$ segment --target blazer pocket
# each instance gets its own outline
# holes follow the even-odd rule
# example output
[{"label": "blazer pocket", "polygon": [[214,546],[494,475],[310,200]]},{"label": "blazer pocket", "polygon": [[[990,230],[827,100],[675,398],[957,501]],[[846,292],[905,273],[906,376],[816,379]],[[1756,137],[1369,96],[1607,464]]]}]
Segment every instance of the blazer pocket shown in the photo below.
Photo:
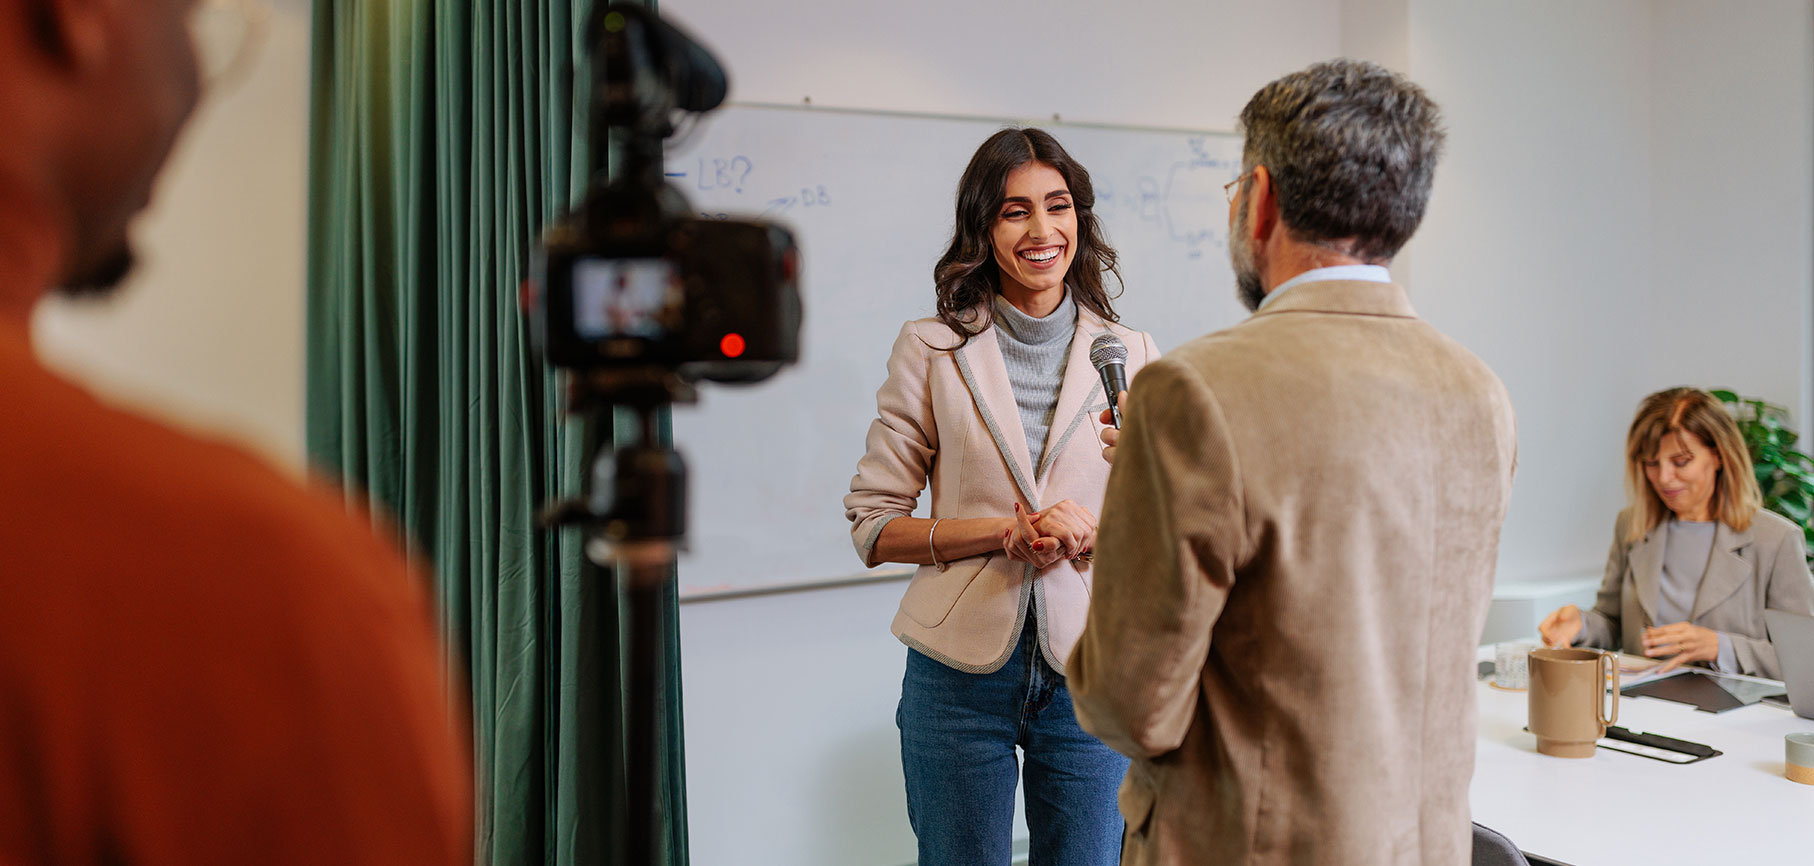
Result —
[{"label": "blazer pocket", "polygon": [[960,597],[991,560],[991,556],[977,556],[954,562],[942,571],[930,566],[921,566],[910,582],[901,604],[901,610],[916,622],[927,628],[937,627],[946,619]]},{"label": "blazer pocket", "polygon": [[1079,561],[1071,561],[1070,563],[1084,590],[1086,598],[1093,598],[1093,571],[1092,564]]}]

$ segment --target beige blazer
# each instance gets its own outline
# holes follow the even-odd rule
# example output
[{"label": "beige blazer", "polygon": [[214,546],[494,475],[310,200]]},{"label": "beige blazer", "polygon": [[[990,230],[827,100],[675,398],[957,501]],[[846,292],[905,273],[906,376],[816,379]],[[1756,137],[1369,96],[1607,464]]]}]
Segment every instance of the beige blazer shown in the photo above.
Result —
[{"label": "beige blazer", "polygon": [[[1041,466],[1034,467],[994,327],[984,331],[953,352],[958,339],[934,317],[906,323],[893,345],[886,380],[877,393],[878,417],[867,434],[866,449],[844,501],[856,550],[867,568],[875,565],[874,544],[885,523],[913,512],[921,491],[930,483],[933,518],[999,517],[1011,515],[1016,502],[1033,511],[1068,498],[1098,514],[1109,469],[1101,456],[1099,412],[1107,406],[1099,377],[1089,361],[1089,347],[1099,333],[1113,333],[1127,345],[1129,377],[1159,354],[1151,338],[1080,309]],[[893,620],[893,633],[904,643],[956,669],[982,674],[1001,668],[1016,645],[1027,604],[1038,604],[1041,645],[1049,663],[1060,673],[1081,629],[1090,594],[1090,565],[1063,559],[1042,571],[997,553],[917,569]]]},{"label": "beige blazer", "polygon": [[1499,537],[1516,460],[1513,412],[1506,390],[1485,363],[1417,317],[1402,289],[1392,284],[1327,281],[1299,285],[1235,328],[1189,342],[1147,367],[1131,387],[1128,412],[1098,531],[1095,596],[1069,671],[1073,702],[1084,727],[1133,760],[1119,800],[1127,825],[1124,864],[1299,864],[1464,866],[1470,859],[1469,785],[1475,752],[1475,655],[1489,603]]},{"label": "beige blazer", "polygon": [[[1742,673],[1776,679],[1782,676],[1774,648],[1769,641],[1763,612],[1767,608],[1814,616],[1814,577],[1809,576],[1803,531],[1788,520],[1770,511],[1758,510],[1749,529],[1737,533],[1722,522],[1716,526],[1713,548],[1689,617],[1691,623],[1719,632],[1729,640]],[[1633,516],[1628,508],[1618,516],[1604,576],[1594,608],[1582,614],[1582,631],[1574,643],[1643,655],[1643,630],[1655,625],[1667,528],[1661,523],[1636,544],[1624,543]]]}]

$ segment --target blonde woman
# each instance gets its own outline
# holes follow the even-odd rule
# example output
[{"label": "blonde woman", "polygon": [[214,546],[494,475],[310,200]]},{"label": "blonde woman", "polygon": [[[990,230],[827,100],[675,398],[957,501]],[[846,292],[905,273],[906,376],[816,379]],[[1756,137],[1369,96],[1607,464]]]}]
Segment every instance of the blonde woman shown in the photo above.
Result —
[{"label": "blonde woman", "polygon": [[1619,514],[1604,577],[1593,609],[1584,612],[1569,604],[1548,615],[1539,627],[1545,644],[1592,646],[1665,659],[1663,672],[1696,661],[1718,670],[1781,679],[1776,653],[1768,640],[1763,615],[1766,608],[1814,616],[1814,582],[1807,565],[1802,528],[1763,508],[1749,455],[1735,423],[1714,396],[1699,389],[1679,387],[1652,394],[1641,403],[1626,440],[1628,507]]}]

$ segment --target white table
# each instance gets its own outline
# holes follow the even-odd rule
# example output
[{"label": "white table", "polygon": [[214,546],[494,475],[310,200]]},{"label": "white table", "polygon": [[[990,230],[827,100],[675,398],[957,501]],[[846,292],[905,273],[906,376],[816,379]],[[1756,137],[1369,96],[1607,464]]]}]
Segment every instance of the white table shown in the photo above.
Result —
[{"label": "white table", "polygon": [[1773,704],[1756,704],[1714,715],[1682,704],[1651,698],[1620,698],[1619,726],[1709,745],[1725,754],[1693,764],[1676,765],[1640,756],[1600,749],[1589,759],[1563,759],[1537,754],[1534,737],[1523,730],[1528,720],[1528,693],[1499,690],[1482,681],[1477,690],[1479,721],[1476,765],[1470,792],[1474,820],[1507,836],[1524,851],[1576,866],[1694,864],[1698,866],[1814,863],[1814,788],[1784,778],[1784,734],[1795,731],[1814,731],[1814,722]]}]

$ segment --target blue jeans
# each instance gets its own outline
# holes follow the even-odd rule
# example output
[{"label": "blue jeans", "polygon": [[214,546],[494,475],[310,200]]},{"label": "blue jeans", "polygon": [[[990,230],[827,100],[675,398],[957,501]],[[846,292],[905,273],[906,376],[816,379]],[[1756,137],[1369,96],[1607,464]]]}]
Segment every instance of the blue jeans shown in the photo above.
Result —
[{"label": "blue jeans", "polygon": [[910,822],[918,840],[918,866],[1007,866],[1011,860],[1015,787],[1021,773],[1015,747],[1025,754],[1026,816],[1031,835],[1029,866],[1112,866],[1118,862],[1123,825],[1115,797],[1129,762],[1078,726],[1063,678],[1049,666],[1038,647],[1036,622],[1030,615],[1016,650],[1001,669],[984,675],[959,671],[909,649],[898,714]]}]

